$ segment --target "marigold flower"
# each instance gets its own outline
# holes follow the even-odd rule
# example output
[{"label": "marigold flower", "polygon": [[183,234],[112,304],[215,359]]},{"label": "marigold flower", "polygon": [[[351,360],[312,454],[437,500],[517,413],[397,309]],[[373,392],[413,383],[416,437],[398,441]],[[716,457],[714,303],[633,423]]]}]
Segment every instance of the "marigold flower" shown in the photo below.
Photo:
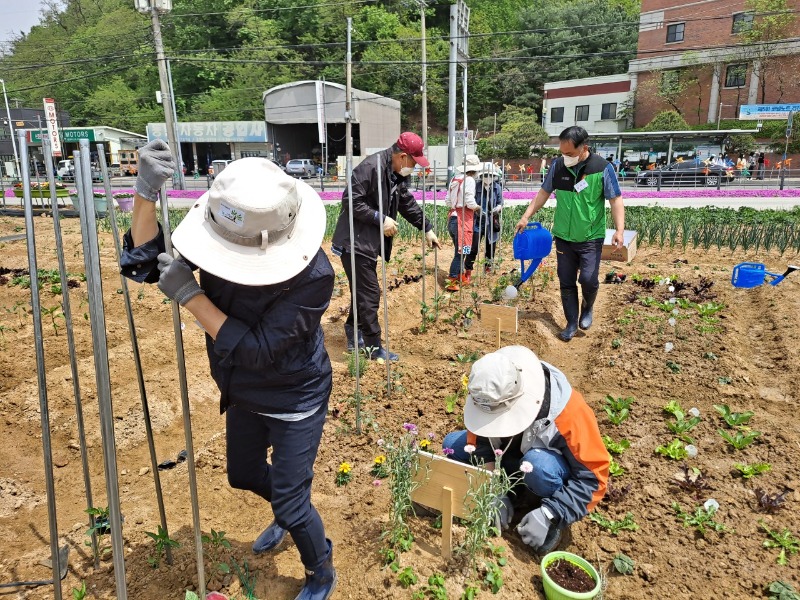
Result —
[{"label": "marigold flower", "polygon": [[386,459],[385,455],[378,455],[374,460],[375,465],[380,465],[385,463]]},{"label": "marigold flower", "polygon": [[344,462],[339,465],[337,472],[343,474],[348,474],[352,471],[352,467],[348,462]]},{"label": "marigold flower", "polygon": [[422,450],[426,450],[430,447],[431,443],[428,439],[424,439],[419,442],[419,448]]}]

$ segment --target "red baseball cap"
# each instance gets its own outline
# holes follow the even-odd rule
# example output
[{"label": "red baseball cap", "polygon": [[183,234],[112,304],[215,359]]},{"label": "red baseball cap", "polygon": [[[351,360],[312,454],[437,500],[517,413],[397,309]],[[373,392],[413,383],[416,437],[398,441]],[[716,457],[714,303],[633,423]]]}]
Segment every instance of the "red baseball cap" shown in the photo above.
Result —
[{"label": "red baseball cap", "polygon": [[416,134],[412,132],[404,132],[399,137],[396,144],[402,151],[410,155],[418,165],[425,167],[429,166],[429,162],[425,157],[423,153],[424,149],[424,144],[422,139]]}]

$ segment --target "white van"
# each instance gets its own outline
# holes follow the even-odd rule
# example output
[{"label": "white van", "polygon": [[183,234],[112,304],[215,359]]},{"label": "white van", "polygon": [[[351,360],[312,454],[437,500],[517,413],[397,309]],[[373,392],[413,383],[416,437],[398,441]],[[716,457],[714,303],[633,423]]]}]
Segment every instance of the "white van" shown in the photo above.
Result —
[{"label": "white van", "polygon": [[66,159],[58,162],[57,172],[57,176],[62,178],[66,175],[71,175],[74,170],[74,161],[71,159]]}]

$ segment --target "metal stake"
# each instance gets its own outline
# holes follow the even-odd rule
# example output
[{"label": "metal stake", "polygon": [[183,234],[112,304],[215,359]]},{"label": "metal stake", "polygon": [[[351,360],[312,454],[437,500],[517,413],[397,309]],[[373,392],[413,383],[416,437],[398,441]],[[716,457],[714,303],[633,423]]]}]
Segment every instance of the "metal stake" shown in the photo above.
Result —
[{"label": "metal stake", "polygon": [[[391,361],[389,358],[389,331],[388,302],[386,272],[385,235],[381,231],[380,240],[380,247],[382,270],[382,291],[384,310],[384,327],[386,342],[385,348],[386,358],[385,362],[387,374],[387,396],[391,398]],[[378,197],[379,215],[379,219],[382,224],[384,217],[383,204],[382,181],[381,159],[380,154],[377,164]]]},{"label": "metal stake", "polygon": [[[435,317],[438,319],[438,300],[440,295],[438,285],[438,249],[435,245],[433,249],[434,255],[434,283],[435,283],[433,300],[434,304]],[[434,218],[433,227],[435,235],[438,237],[437,223],[438,219],[437,194],[437,166],[436,161],[434,161],[433,168],[433,204]]]},{"label": "metal stake", "polygon": [[[76,408],[76,418],[87,509],[93,509],[92,492],[85,433],[79,378],[79,373],[76,355],[68,282],[68,275],[65,263],[59,210],[56,192],[51,143],[48,137],[42,135],[42,140],[47,179],[49,183],[53,216],[54,231],[62,295],[62,311],[64,315],[72,379]],[[89,525],[95,569],[99,568],[99,554],[97,542],[97,534],[94,528],[95,520],[94,515],[89,514]]]},{"label": "metal stake", "polygon": [[[422,272],[421,270],[422,278],[422,304],[425,304],[426,300],[426,285],[425,281],[426,277],[426,248],[425,227],[427,218],[425,212],[426,186],[426,181],[425,174],[427,167],[422,169],[422,203],[423,223],[421,251],[422,259]],[[424,316],[423,318],[423,328],[424,326]]]},{"label": "metal stake", "polygon": [[[187,454],[187,463],[189,479],[189,489],[192,507],[192,513],[196,555],[199,598],[206,598],[206,588],[200,519],[196,472],[193,445],[191,418],[181,324],[180,307],[176,300],[171,300],[172,312],[180,390],[185,442]],[[173,251],[166,184],[161,189],[162,231],[163,229],[166,253],[173,255]]]},{"label": "metal stake", "polygon": [[[168,530],[157,458],[147,396],[145,387],[138,342],[132,310],[127,280],[121,273],[120,278],[131,342],[139,392],[142,406],[143,416],[154,481],[161,526],[168,536]],[[108,206],[108,214],[112,232],[117,261],[119,263],[121,259],[122,251],[120,243],[113,198],[103,144],[97,144],[97,148]],[[171,565],[173,561],[171,548],[168,544],[165,550],[167,564]]]},{"label": "metal stake", "polygon": [[23,159],[21,163],[21,176],[23,184],[23,197],[30,280],[31,301],[37,369],[37,376],[42,434],[42,442],[47,500],[53,582],[55,600],[61,600],[62,596],[60,573],[61,568],[60,563],[52,453],[46,381],[46,373],[37,264],[32,200],[30,184],[27,141],[25,131],[18,131],[18,143]]},{"label": "metal stake", "polygon": [[84,254],[95,370],[107,495],[111,533],[113,566],[118,600],[127,600],[124,554],[116,456],[113,409],[111,395],[105,318],[96,219],[94,209],[89,144],[87,139],[81,139],[79,143],[80,150],[74,153],[76,185],[82,206],[80,222],[84,244]]}]

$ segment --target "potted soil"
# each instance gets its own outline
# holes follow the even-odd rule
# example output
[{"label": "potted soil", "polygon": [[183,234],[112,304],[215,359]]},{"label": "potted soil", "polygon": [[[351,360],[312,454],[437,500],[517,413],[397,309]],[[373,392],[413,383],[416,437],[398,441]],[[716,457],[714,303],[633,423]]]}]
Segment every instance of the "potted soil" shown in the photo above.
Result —
[{"label": "potted soil", "polygon": [[593,598],[600,592],[601,582],[598,572],[589,562],[574,554],[562,551],[548,553],[541,561],[541,569],[544,587],[545,595],[548,600],[588,600]]}]

